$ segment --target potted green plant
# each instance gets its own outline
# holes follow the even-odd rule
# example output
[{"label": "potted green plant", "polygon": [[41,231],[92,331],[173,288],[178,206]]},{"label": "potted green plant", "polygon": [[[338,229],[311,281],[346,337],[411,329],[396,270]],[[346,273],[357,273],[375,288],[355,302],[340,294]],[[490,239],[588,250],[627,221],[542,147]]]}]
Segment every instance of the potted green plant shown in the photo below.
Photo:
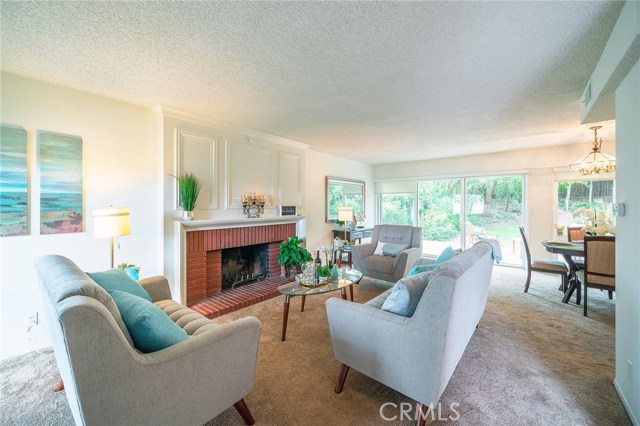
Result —
[{"label": "potted green plant", "polygon": [[296,273],[300,272],[302,264],[313,260],[311,255],[305,248],[300,246],[304,242],[297,236],[293,236],[280,243],[279,248],[280,254],[277,263],[285,267],[285,277],[289,278],[292,274],[292,272]]},{"label": "potted green plant", "polygon": [[194,214],[193,212],[197,204],[197,199],[202,185],[198,178],[192,173],[186,172],[178,176],[172,176],[177,180],[179,193],[179,204],[184,210],[183,216],[184,220],[193,220]]},{"label": "potted green plant", "polygon": [[331,267],[328,265],[324,265],[317,268],[317,272],[319,277],[326,277],[330,275]]},{"label": "potted green plant", "polygon": [[122,270],[127,273],[130,277],[137,281],[138,280],[139,280],[140,267],[138,267],[134,264],[125,263],[117,264],[117,268]]}]

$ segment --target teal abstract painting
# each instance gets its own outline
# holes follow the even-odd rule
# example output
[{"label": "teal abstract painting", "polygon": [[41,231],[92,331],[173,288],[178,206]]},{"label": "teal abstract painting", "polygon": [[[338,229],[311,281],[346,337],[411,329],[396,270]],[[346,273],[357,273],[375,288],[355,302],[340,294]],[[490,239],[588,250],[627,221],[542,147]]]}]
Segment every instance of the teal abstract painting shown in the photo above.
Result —
[{"label": "teal abstract painting", "polygon": [[28,186],[27,163],[27,131],[20,127],[2,125],[0,129],[0,237],[29,235]]},{"label": "teal abstract painting", "polygon": [[83,148],[82,139],[78,136],[68,135],[38,130],[40,185],[40,234],[54,234],[83,232],[84,219],[83,174]]}]

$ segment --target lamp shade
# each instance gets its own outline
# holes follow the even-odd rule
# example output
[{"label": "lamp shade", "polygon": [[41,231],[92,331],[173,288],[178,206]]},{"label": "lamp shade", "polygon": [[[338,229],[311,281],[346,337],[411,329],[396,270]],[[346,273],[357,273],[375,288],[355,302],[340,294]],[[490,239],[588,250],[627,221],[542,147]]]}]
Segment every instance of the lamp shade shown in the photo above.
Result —
[{"label": "lamp shade", "polygon": [[353,209],[350,207],[343,206],[338,209],[338,220],[341,221],[352,221],[353,219]]},{"label": "lamp shade", "polygon": [[118,208],[110,207],[107,209],[103,209],[93,210],[94,230],[94,234],[95,238],[107,238],[119,236],[128,235],[131,233],[130,226],[130,219],[129,208]]}]

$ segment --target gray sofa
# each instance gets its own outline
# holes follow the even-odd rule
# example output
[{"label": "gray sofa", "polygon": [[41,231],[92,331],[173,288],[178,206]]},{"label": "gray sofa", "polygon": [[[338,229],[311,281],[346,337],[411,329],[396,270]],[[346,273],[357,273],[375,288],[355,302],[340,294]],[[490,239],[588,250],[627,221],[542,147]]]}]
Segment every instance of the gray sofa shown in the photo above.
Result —
[{"label": "gray sofa", "polygon": [[436,406],[483,314],[487,298],[493,263],[491,244],[481,242],[448,261],[436,267],[433,271],[420,274],[420,278],[430,280],[412,317],[404,317],[380,309],[391,292],[392,288],[364,305],[335,298],[327,299],[326,306],[334,356],[342,365],[335,392],[340,393],[350,367],[404,394],[420,403],[423,410],[428,406]]},{"label": "gray sofa", "polygon": [[[352,255],[354,268],[362,272],[364,276],[391,282],[395,282],[399,279],[407,275],[415,263],[422,256],[422,228],[418,227],[394,225],[376,225],[373,230],[371,243],[356,245],[352,247]],[[405,244],[409,247],[395,257],[374,255],[378,242],[398,244]]]},{"label": "gray sofa", "polygon": [[46,314],[57,362],[74,419],[77,425],[202,425],[233,405],[240,413],[247,424],[253,424],[253,419],[243,399],[253,388],[261,323],[256,318],[248,317],[223,325],[217,324],[172,300],[168,284],[163,276],[140,281],[154,302],[158,306],[190,335],[186,340],[157,352],[143,354],[136,350],[112,297],[70,260],[62,256],[50,255],[36,259],[35,266],[39,277]]}]

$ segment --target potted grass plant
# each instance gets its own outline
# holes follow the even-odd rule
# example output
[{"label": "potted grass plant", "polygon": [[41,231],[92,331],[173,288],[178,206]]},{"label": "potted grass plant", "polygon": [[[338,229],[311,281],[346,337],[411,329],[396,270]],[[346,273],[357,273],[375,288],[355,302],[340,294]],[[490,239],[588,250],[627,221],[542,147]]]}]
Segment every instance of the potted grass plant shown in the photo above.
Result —
[{"label": "potted grass plant", "polygon": [[311,255],[305,248],[300,246],[304,242],[297,236],[290,237],[279,245],[280,254],[277,263],[285,267],[285,277],[289,278],[293,274],[300,272],[301,267],[304,263],[312,261],[313,259]]},{"label": "potted grass plant", "polygon": [[197,204],[197,199],[202,185],[198,178],[192,173],[186,172],[178,176],[172,176],[177,180],[179,196],[179,206],[184,209],[183,218],[185,220],[193,220],[195,208]]}]

